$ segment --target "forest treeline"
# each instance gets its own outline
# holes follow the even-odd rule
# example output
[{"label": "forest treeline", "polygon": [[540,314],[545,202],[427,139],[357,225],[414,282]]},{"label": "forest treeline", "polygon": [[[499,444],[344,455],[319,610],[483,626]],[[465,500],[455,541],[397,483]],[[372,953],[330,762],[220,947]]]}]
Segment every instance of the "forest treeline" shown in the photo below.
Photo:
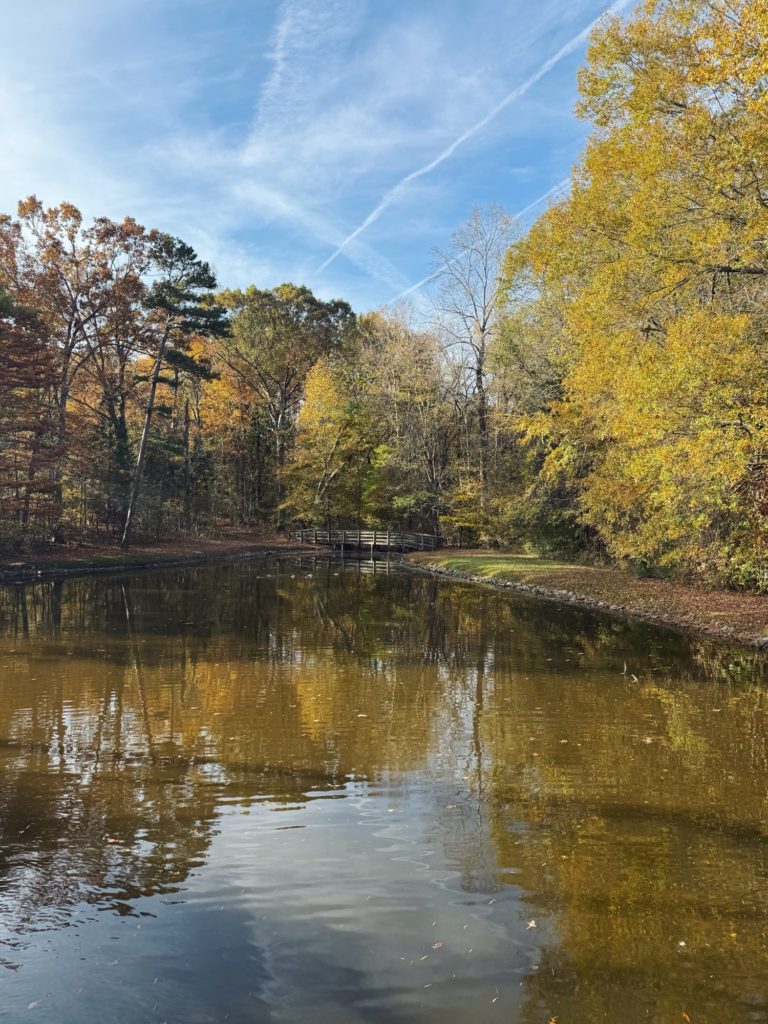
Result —
[{"label": "forest treeline", "polygon": [[676,572],[731,584],[765,586],[768,503],[768,9],[760,0],[646,0],[629,19],[608,18],[594,35],[580,77],[579,114],[592,125],[587,145],[574,169],[569,195],[553,204],[525,235],[500,207],[475,212],[437,259],[427,310],[387,309],[358,316],[344,300],[322,301],[303,285],[223,290],[209,266],[184,242],[129,220],[86,223],[71,204],[47,208],[33,196],[0,221],[0,539],[7,550],[41,540],[170,535],[261,523],[404,526],[437,531],[458,542],[523,547],[570,556],[583,552],[610,557],[644,571]]}]

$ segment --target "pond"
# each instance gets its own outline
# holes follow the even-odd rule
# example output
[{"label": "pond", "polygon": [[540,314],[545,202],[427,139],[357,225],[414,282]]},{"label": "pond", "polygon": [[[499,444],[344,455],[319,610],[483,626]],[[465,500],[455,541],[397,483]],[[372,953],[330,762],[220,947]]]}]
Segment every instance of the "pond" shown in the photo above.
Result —
[{"label": "pond", "polygon": [[0,589],[0,1020],[89,1024],[285,1022],[503,1024],[768,1021],[768,680],[764,656],[653,628],[421,574],[386,563],[287,558],[118,577],[88,577]]}]

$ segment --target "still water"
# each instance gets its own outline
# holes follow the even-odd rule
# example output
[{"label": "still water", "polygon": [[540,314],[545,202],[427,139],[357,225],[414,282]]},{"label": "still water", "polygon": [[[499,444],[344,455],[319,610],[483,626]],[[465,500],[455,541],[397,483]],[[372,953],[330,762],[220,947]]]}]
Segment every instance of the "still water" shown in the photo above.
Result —
[{"label": "still water", "polygon": [[658,630],[381,565],[288,559],[139,575],[49,582],[0,591],[0,1021],[100,1024],[259,1022],[541,1024],[768,1021],[768,677],[763,657]]}]

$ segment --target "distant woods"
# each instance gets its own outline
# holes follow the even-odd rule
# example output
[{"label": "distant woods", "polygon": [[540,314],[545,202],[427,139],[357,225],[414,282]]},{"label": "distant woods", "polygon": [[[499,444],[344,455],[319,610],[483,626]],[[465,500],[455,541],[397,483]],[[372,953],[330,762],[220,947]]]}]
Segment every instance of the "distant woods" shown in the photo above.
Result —
[{"label": "distant woods", "polygon": [[[499,464],[498,430],[492,424],[488,350],[499,324],[499,270],[511,233],[511,223],[500,210],[478,215],[456,235],[455,251],[445,255],[442,325],[439,330],[416,330],[402,316],[380,312],[357,316],[344,300],[321,301],[306,287],[284,284],[271,289],[220,290],[210,267],[184,242],[129,220],[118,224],[103,217],[86,225],[77,209],[67,204],[48,209],[32,196],[20,204],[17,217],[0,220],[0,347],[0,414],[2,418],[0,524],[5,549],[48,540],[115,539],[127,547],[133,535],[163,537],[259,524],[385,525],[430,530],[482,530],[459,510],[471,492],[483,502],[490,463]],[[482,280],[483,297],[475,310],[474,280]]]},{"label": "distant woods", "polygon": [[68,203],[48,210],[33,196],[0,221],[0,539],[7,550],[46,540],[206,533],[226,525],[375,525],[439,531],[455,541],[607,556],[648,572],[681,572],[723,582],[765,586],[768,515],[768,8],[755,0],[649,0],[628,21],[610,17],[594,35],[581,76],[579,114],[593,124],[587,147],[573,171],[571,194],[548,209],[524,236],[501,208],[475,212],[436,260],[432,292],[417,309],[355,314],[344,300],[323,301],[301,285],[223,290],[207,264],[183,242],[129,220],[86,223]]}]

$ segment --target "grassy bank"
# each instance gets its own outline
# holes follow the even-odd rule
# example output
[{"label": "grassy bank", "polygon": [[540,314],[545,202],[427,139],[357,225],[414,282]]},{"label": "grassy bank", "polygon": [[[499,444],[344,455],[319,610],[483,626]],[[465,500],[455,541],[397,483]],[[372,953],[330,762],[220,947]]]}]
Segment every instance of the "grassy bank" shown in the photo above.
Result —
[{"label": "grassy bank", "polygon": [[768,649],[768,597],[754,594],[710,590],[667,581],[640,579],[616,569],[583,566],[541,559],[533,556],[472,551],[416,553],[409,559],[424,569],[460,578],[507,588],[549,599],[584,606],[704,633],[724,639]]},{"label": "grassy bank", "polygon": [[163,542],[136,543],[129,551],[122,551],[117,546],[90,544],[79,544],[65,547],[54,545],[30,553],[0,556],[0,583],[10,583],[62,575],[75,575],[134,569],[146,569],[198,564],[260,555],[288,553],[306,550],[289,538],[267,531],[241,533],[226,533],[216,538],[184,538]]}]

